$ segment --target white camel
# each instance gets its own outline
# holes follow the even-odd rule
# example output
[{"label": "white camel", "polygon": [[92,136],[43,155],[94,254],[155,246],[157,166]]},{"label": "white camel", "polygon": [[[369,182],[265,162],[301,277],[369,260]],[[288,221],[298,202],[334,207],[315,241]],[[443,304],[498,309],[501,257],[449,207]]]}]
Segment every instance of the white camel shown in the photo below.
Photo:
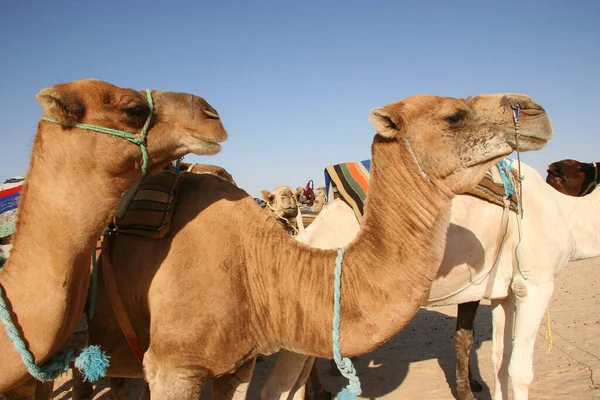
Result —
[{"label": "white camel", "polygon": [[[533,377],[533,349],[538,328],[552,296],[556,274],[570,261],[600,256],[600,231],[597,227],[596,215],[600,215],[600,189],[594,190],[590,195],[580,198],[563,195],[547,184],[534,169],[522,163],[521,171],[524,177],[522,198],[523,216],[521,222],[514,212],[504,212],[501,207],[468,195],[457,196],[454,200],[445,253],[440,270],[432,286],[427,306],[459,304],[486,299],[491,300],[493,320],[492,360],[495,378],[493,400],[508,400],[509,382],[515,400],[526,400]],[[336,248],[347,245],[359,231],[359,225],[352,209],[341,199],[329,202],[310,227],[296,239],[317,248]],[[304,392],[303,386],[314,359],[285,351],[280,353],[278,361],[261,392],[264,398],[300,398]],[[519,225],[522,233],[520,242]]]}]

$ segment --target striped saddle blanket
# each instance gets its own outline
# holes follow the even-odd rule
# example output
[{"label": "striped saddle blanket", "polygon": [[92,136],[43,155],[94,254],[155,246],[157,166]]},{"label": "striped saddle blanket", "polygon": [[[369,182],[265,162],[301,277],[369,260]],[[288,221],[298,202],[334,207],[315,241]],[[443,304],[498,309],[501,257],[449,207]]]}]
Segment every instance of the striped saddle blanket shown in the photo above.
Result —
[{"label": "striped saddle blanket", "polygon": [[[359,222],[361,221],[364,214],[364,207],[368,192],[368,182],[370,174],[370,160],[365,160],[360,162],[350,162],[338,164],[326,167],[324,171],[327,197],[327,202],[330,202],[330,197],[343,199],[353,210]],[[497,205],[503,207],[505,195],[504,184],[500,174],[499,165],[496,165],[490,170],[476,187],[466,192],[465,195],[470,195]],[[512,211],[517,212],[518,199],[516,191],[509,196],[509,207]],[[511,169],[513,176],[513,183],[518,179],[516,171]]]},{"label": "striped saddle blanket", "polygon": [[12,235],[15,231],[18,205],[23,185],[25,181],[23,177],[15,177],[5,181],[0,187],[0,238]]},{"label": "striped saddle blanket", "polygon": [[124,214],[119,217],[115,217],[109,227],[110,232],[126,234],[134,234],[154,238],[161,238],[169,232],[172,213],[175,207],[176,196],[180,173],[174,169],[169,169],[158,173],[149,175],[143,178],[133,198],[128,205]]}]

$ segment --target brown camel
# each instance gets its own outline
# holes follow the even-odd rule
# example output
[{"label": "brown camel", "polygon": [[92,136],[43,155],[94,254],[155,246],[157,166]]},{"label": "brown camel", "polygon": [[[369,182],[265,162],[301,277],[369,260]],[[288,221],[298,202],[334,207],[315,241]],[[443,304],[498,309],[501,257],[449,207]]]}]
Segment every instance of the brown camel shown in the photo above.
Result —
[{"label": "brown camel", "polygon": [[273,215],[275,216],[280,224],[290,235],[294,236],[298,234],[299,228],[297,218],[299,214],[299,208],[300,200],[299,193],[288,186],[278,186],[272,191],[262,190],[261,193],[262,198],[266,201],[267,205],[266,209]]},{"label": "brown camel", "polygon": [[[112,260],[121,297],[145,353],[143,362],[153,399],[197,399],[206,381],[238,368],[258,354],[269,354],[282,349],[331,359],[332,355],[331,330],[335,251],[309,248],[283,233],[274,217],[265,215],[246,192],[215,177],[192,174],[183,175],[169,234],[158,240],[126,235],[109,238],[111,254],[103,251],[102,264]],[[552,135],[551,123],[543,109],[526,96],[514,94],[476,96],[465,100],[432,96],[414,96],[372,111],[370,118],[378,133],[373,140],[369,206],[359,233],[344,253],[341,298],[341,344],[343,356],[363,355],[388,340],[408,323],[425,300],[442,258],[452,198],[477,184],[491,166],[516,148],[511,106],[521,106],[519,147],[521,151],[541,149]],[[111,375],[142,376],[140,365],[124,340],[108,302],[106,290],[100,278],[96,315],[90,322],[90,343],[101,344],[112,358]]]},{"label": "brown camel", "polygon": [[[85,129],[74,124],[83,123],[130,132],[137,138],[140,131],[147,129],[147,149],[149,156],[145,167],[149,171],[161,169],[164,165],[190,152],[198,154],[214,154],[221,150],[219,143],[228,137],[215,110],[203,99],[190,94],[155,91],[141,92],[120,88],[98,80],[87,79],[50,87],[39,92],[37,98],[43,108],[45,120],[39,122],[33,146],[30,164],[19,205],[17,228],[10,257],[0,274],[0,286],[10,307],[12,321],[16,321],[37,365],[42,365],[69,344],[84,308],[87,296],[90,272],[90,257],[98,237],[115,213],[122,195],[139,181],[143,164],[138,146],[96,131],[88,125]],[[4,329],[0,329],[0,393],[4,393],[31,378],[19,354]],[[149,101],[154,103],[153,112]]]},{"label": "brown camel", "polygon": [[557,161],[549,165],[547,172],[546,182],[560,192],[572,196],[579,197],[591,193],[599,182],[598,169],[598,162],[582,163],[578,161],[569,159],[564,160]]}]

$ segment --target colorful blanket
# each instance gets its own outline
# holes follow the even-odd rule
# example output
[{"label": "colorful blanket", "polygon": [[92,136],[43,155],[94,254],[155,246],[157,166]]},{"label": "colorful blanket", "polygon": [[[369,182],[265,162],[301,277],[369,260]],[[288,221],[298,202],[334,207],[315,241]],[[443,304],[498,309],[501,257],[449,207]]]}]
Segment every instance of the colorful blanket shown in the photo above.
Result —
[{"label": "colorful blanket", "polygon": [[370,160],[364,160],[360,162],[350,162],[338,164],[326,167],[324,172],[325,176],[326,193],[327,193],[326,201],[329,201],[330,188],[334,189],[331,193],[339,193],[340,197],[350,205],[354,211],[360,222],[364,213],[364,204],[368,194],[368,183],[370,172]]},{"label": "colorful blanket", "polygon": [[12,235],[15,232],[18,203],[24,182],[24,177],[15,177],[5,181],[4,184],[0,185],[0,238]]},{"label": "colorful blanket", "polygon": [[[326,167],[324,172],[325,176],[326,192],[328,196],[326,200],[329,202],[330,193],[334,194],[334,198],[341,198],[351,206],[359,222],[361,222],[364,212],[364,204],[368,194],[368,182],[370,174],[370,160],[365,160],[360,162],[351,162],[334,165]],[[476,187],[465,193],[466,195],[470,195],[497,205],[503,207],[504,203],[503,201],[505,194],[503,181],[498,170],[498,164],[490,170]],[[517,193],[512,193],[509,198],[509,207],[512,211],[517,212]],[[516,170],[510,170],[514,177],[513,181],[516,181]]]}]

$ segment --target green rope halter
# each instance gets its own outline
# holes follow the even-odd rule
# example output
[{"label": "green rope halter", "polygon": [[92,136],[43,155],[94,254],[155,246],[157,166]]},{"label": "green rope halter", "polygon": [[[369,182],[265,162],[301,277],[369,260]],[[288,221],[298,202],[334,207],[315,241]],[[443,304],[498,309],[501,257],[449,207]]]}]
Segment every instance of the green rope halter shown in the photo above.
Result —
[{"label": "green rope halter", "polygon": [[152,95],[150,89],[146,89],[147,98],[150,112],[142,129],[138,137],[137,135],[115,129],[94,125],[82,123],[72,124],[63,123],[55,119],[46,117],[42,117],[42,120],[58,124],[64,126],[81,128],[90,131],[98,132],[122,138],[140,147],[142,154],[142,176],[146,176],[149,157],[147,147],[147,135],[153,114],[154,110],[154,105]]}]

